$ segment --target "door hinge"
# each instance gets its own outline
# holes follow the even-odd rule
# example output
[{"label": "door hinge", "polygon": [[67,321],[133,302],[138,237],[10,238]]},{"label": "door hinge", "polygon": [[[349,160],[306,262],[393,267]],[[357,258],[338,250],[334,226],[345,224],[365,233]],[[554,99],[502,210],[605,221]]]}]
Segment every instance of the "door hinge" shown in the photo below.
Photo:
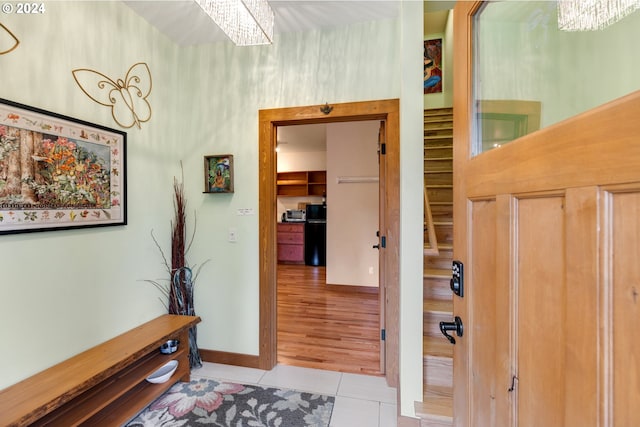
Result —
[{"label": "door hinge", "polygon": [[386,340],[386,333],[385,329],[381,329],[381,340],[384,341]]},{"label": "door hinge", "polygon": [[[380,236],[379,240],[379,244],[375,245],[373,245],[373,248],[376,249],[385,248],[386,246],[386,237],[384,236]],[[378,234],[379,237],[379,231],[377,234]]]}]

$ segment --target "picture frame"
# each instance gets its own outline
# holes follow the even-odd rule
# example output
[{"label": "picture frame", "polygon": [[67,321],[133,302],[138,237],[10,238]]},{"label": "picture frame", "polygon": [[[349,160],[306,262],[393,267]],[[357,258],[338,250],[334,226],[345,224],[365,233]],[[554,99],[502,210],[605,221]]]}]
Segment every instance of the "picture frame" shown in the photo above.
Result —
[{"label": "picture frame", "polygon": [[63,115],[0,98],[0,235],[6,234],[94,227],[127,225],[126,181],[126,133]]},{"label": "picture frame", "polygon": [[442,69],[443,63],[442,38],[424,40],[423,51],[424,60],[423,69],[423,76],[424,94],[443,93],[443,73]]},{"label": "picture frame", "polygon": [[229,154],[222,154],[220,155],[210,155],[204,156],[204,193],[234,193],[233,155]]}]

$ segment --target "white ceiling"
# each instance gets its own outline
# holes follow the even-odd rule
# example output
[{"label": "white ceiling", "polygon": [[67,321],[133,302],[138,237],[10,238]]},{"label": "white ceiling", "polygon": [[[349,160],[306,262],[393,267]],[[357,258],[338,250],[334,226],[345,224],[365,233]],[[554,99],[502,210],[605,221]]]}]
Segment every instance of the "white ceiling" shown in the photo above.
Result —
[{"label": "white ceiling", "polygon": [[[336,1],[323,0],[317,1],[299,0],[295,1],[271,0],[269,2],[275,14],[274,33],[279,34],[331,27],[337,27],[354,23],[396,18],[399,10],[399,1],[382,0]],[[181,45],[194,45],[229,40],[226,36],[193,0],[152,0],[136,1],[127,0],[126,4],[172,40]]]},{"label": "white ceiling", "polygon": [[[397,18],[401,2],[397,0],[269,0],[275,15],[274,34],[279,34],[342,26],[355,23]],[[125,3],[174,42],[181,45],[196,45],[228,40],[226,36],[193,0],[127,0]],[[429,0],[424,2],[426,12],[434,12],[452,8],[455,1]],[[441,32],[442,21],[438,20],[427,30],[431,33]]]}]

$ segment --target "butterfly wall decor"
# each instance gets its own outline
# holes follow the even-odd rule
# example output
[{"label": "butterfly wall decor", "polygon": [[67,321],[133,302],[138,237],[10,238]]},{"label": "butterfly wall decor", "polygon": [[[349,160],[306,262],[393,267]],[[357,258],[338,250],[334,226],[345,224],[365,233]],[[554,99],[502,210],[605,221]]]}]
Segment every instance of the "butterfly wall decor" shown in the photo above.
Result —
[{"label": "butterfly wall decor", "polygon": [[6,54],[17,48],[20,42],[16,36],[5,26],[0,22],[0,55]]},{"label": "butterfly wall decor", "polygon": [[151,117],[151,107],[147,99],[152,89],[152,80],[149,68],[146,63],[141,62],[133,65],[128,71],[124,79],[114,80],[99,72],[91,69],[76,69],[72,71],[75,81],[86,95],[97,103],[111,108],[112,116],[117,124],[124,128],[129,128],[136,126],[140,129],[142,123],[147,122]]}]

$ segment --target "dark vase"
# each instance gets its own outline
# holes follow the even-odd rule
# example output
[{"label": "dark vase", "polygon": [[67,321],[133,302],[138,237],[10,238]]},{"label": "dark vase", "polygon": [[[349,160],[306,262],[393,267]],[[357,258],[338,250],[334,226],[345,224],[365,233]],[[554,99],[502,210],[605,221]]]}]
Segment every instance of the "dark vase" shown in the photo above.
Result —
[{"label": "dark vase", "polygon": [[[195,316],[193,287],[192,276],[192,270],[188,267],[182,267],[177,269],[173,272],[172,283],[170,294],[169,313],[172,314]],[[197,343],[197,329],[194,325],[189,331],[189,354],[190,368],[198,368],[202,366],[202,362]]]}]

